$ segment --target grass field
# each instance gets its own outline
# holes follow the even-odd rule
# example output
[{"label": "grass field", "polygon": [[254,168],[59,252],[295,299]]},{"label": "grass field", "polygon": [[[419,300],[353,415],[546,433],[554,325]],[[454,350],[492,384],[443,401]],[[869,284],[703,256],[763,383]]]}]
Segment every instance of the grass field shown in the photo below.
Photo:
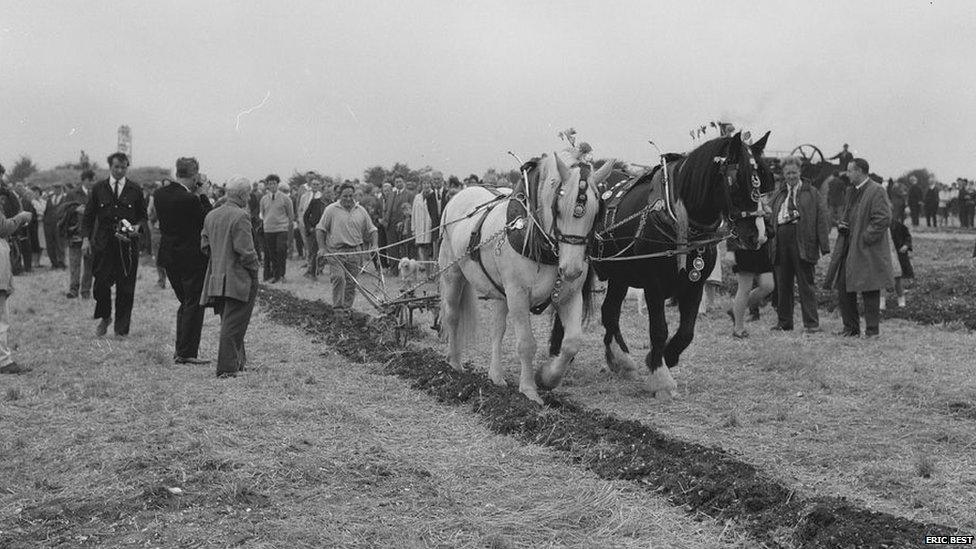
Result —
[{"label": "grass field", "polygon": [[[602,330],[595,321],[587,331],[587,342],[560,390],[575,401],[647,423],[685,440],[720,446],[753,463],[804,493],[837,495],[865,503],[868,507],[919,520],[940,522],[969,532],[976,531],[976,408],[976,380],[972,350],[976,339],[962,324],[973,318],[953,318],[948,325],[925,326],[901,319],[885,319],[880,340],[843,340],[827,334],[842,328],[836,313],[821,312],[825,334],[781,333],[767,331],[776,320],[768,307],[760,323],[749,325],[754,337],[744,341],[732,340],[724,305],[700,320],[696,338],[675,373],[682,399],[663,405],[652,399],[641,383],[627,383],[602,372]],[[976,278],[969,264],[973,240],[938,239],[920,235],[916,240],[917,285],[940,290],[926,297],[910,289],[909,305],[925,311],[953,287],[942,278],[946,272]],[[646,323],[638,315],[635,301],[625,303],[624,335],[639,363],[647,351]],[[284,286],[302,297],[328,299],[328,285],[311,286],[297,281]],[[489,355],[487,335],[465,355],[474,368],[486,369]],[[513,335],[508,334],[503,361],[508,365],[509,384],[516,384],[517,368]],[[548,333],[548,319],[541,316],[534,321],[541,365]],[[435,335],[424,329],[420,344],[441,348]],[[972,294],[959,296],[969,312],[976,304]],[[677,322],[673,309],[667,313],[673,329]],[[428,326],[429,319],[422,315],[417,324]],[[480,316],[483,323],[488,320],[487,305]]]},{"label": "grass field", "polygon": [[[253,363],[244,377],[217,381],[212,367],[171,364],[175,299],[170,291],[152,288],[152,273],[142,267],[131,337],[94,339],[90,301],[66,301],[61,294],[64,273],[40,273],[16,280],[18,288],[10,303],[17,360],[34,368],[21,376],[0,376],[0,547],[630,547],[749,547],[747,539],[724,525],[692,516],[627,483],[602,481],[551,451],[492,434],[467,413],[438,404],[394,378],[374,373],[378,366],[352,365],[331,352],[326,341],[313,341],[301,331],[273,324],[258,310],[246,341]],[[217,322],[207,317],[202,355],[214,357]]]},{"label": "grass field", "polygon": [[[442,406],[373,366],[353,365],[333,353],[329,340],[277,325],[258,309],[247,342],[253,366],[241,379],[216,380],[211,367],[176,366],[171,363],[175,300],[171,291],[152,288],[150,270],[143,266],[130,339],[94,339],[91,304],[62,298],[63,273],[41,273],[17,279],[18,289],[10,301],[17,360],[35,369],[22,376],[0,376],[0,547],[60,546],[327,547],[751,547],[755,544],[734,528],[687,512],[627,483],[602,481],[560,454],[493,434],[465,410]],[[772,322],[768,308],[750,341],[732,341],[728,319],[721,311],[701,319],[697,337],[676,372],[681,398],[664,405],[652,400],[640,383],[624,382],[599,371],[602,360],[599,326],[590,325],[587,343],[559,391],[581,404],[640,421],[685,440],[720,446],[803,494],[839,495],[894,514],[976,532],[976,380],[972,374],[974,336],[959,325],[923,326],[904,320],[884,321],[881,340],[842,341],[828,335],[774,334],[764,328]],[[963,268],[973,243],[920,239],[916,243],[918,269]],[[625,306],[625,334],[638,360],[646,350],[646,329],[631,300]],[[283,288],[301,296],[329,299],[328,282],[313,284],[298,277],[295,261]],[[214,357],[217,322],[207,317],[202,355]],[[486,368],[487,348],[484,340],[466,356],[476,370]],[[541,364],[548,319],[536,318]],[[441,349],[441,343],[425,328],[417,344]],[[512,351],[505,356],[510,380],[517,374]],[[839,328],[839,320],[824,313],[826,332]]]}]

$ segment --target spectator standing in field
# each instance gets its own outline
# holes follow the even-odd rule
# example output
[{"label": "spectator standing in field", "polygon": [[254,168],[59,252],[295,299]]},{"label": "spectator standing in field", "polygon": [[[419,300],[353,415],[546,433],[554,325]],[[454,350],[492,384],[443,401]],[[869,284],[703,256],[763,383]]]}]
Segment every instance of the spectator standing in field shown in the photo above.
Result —
[{"label": "spectator standing in field", "polygon": [[217,378],[234,377],[246,367],[246,356],[244,340],[253,310],[258,286],[258,272],[260,265],[254,244],[248,208],[251,186],[247,179],[239,177],[230,180],[226,186],[226,198],[222,204],[208,213],[204,221],[200,237],[200,249],[208,257],[203,290],[200,300],[201,307],[213,306],[221,317],[221,325],[217,361]]},{"label": "spectator standing in field", "polygon": [[805,331],[809,333],[820,332],[814,276],[816,264],[821,256],[829,253],[829,215],[825,203],[817,189],[800,178],[801,164],[799,158],[790,156],[783,160],[781,165],[785,184],[776,191],[772,198],[771,209],[776,221],[772,242],[772,256],[776,280],[778,321],[776,327],[782,330],[792,330],[794,326],[794,288],[798,289],[802,319]]},{"label": "spectator standing in field", "polygon": [[974,228],[974,216],[976,216],[976,181],[963,181],[960,186],[959,199],[960,220],[965,220],[962,226],[969,228]]},{"label": "spectator standing in field", "polygon": [[82,243],[83,239],[82,222],[87,202],[84,197],[72,194],[67,197],[61,207],[62,211],[57,229],[63,242],[67,245],[69,272],[68,288],[66,297],[70,299],[78,298],[79,294],[86,300],[91,297],[92,279],[92,268],[91,255],[82,253]]},{"label": "spectator standing in field", "polygon": [[939,200],[938,213],[941,218],[941,226],[945,227],[949,226],[950,204],[954,197],[953,189],[947,185],[940,185],[938,193]]},{"label": "spectator standing in field", "polygon": [[926,227],[938,227],[937,216],[939,205],[939,197],[938,184],[934,182],[930,182],[929,188],[925,191],[923,199],[923,208],[926,220]]},{"label": "spectator standing in field", "polygon": [[840,171],[843,172],[847,170],[850,161],[854,158],[853,154],[849,150],[849,145],[844,142],[842,150],[828,159],[831,160],[838,159],[840,167]]},{"label": "spectator standing in field", "polygon": [[919,226],[919,222],[924,192],[916,176],[912,175],[909,179],[908,198],[908,204],[912,226],[916,227]]},{"label": "spectator standing in field", "polygon": [[106,159],[110,167],[110,177],[94,184],[83,218],[83,253],[92,252],[93,259],[95,311],[94,318],[100,320],[96,332],[97,337],[105,334],[112,319],[112,285],[116,288],[114,329],[117,336],[125,336],[129,334],[138,268],[138,226],[147,216],[146,206],[141,188],[125,177],[130,161],[125,153],[114,153]]},{"label": "spectator standing in field", "polygon": [[302,226],[305,233],[305,239],[307,243],[307,269],[303,276],[316,280],[320,270],[318,263],[319,246],[315,233],[315,228],[319,221],[326,206],[322,191],[323,183],[320,179],[316,178],[311,181],[310,190],[307,194],[308,198],[302,217]]},{"label": "spectator standing in field", "polygon": [[61,216],[61,206],[65,201],[64,185],[56,183],[51,194],[47,199],[47,204],[44,208],[44,245],[47,249],[47,256],[51,261],[51,269],[64,269],[66,266],[64,262],[64,242],[61,241],[61,237],[58,233],[58,221]]},{"label": "spectator standing in field", "polygon": [[[11,347],[8,338],[10,323],[7,301],[14,288],[10,249],[7,238],[31,221],[32,213],[23,210],[8,219],[0,210],[0,374],[17,374],[30,371],[30,369],[19,365],[13,360]],[[0,177],[4,170],[0,165]]]},{"label": "spectator standing in field", "polygon": [[401,258],[416,259],[415,252],[415,248],[412,230],[412,203],[401,203],[401,220],[397,223],[396,230],[398,242],[402,242],[400,248],[401,254]]},{"label": "spectator standing in field", "polygon": [[[749,334],[745,328],[745,314],[747,309],[754,307],[758,310],[765,299],[774,289],[773,269],[770,256],[770,243],[768,239],[758,250],[750,250],[742,249],[733,241],[728,242],[727,246],[733,257],[733,264],[732,269],[736,276],[737,284],[737,290],[733,300],[732,310],[727,311],[733,320],[733,337],[740,339],[746,338]],[[772,233],[767,216],[766,223],[766,232],[768,236]],[[752,288],[755,281],[756,287]]]},{"label": "spectator standing in field", "polygon": [[432,196],[432,181],[430,177],[424,176],[421,180],[421,189],[414,198],[411,215],[411,232],[413,236],[418,260],[423,261],[430,261],[433,256],[432,251],[433,247],[432,220],[429,208],[429,200]]},{"label": "spectator standing in field", "polygon": [[310,267],[310,247],[308,235],[308,229],[305,225],[304,219],[304,215],[313,196],[312,186],[312,182],[317,180],[320,189],[321,187],[321,181],[314,173],[310,172],[306,174],[306,180],[299,188],[300,192],[297,197],[295,203],[296,225],[296,245],[301,242],[306,260],[304,276],[313,270]]},{"label": "spectator standing in field", "polygon": [[385,253],[388,257],[390,271],[394,276],[398,276],[398,263],[403,253],[403,245],[399,243],[400,238],[398,238],[399,227],[403,217],[402,204],[407,203],[412,203],[413,195],[409,196],[404,188],[404,182],[402,177],[397,177],[394,182],[392,192],[386,207],[384,218],[384,224],[386,228],[387,249]]},{"label": "spectator standing in field", "polygon": [[152,197],[158,218],[161,235],[157,262],[165,269],[173,291],[180,303],[177,313],[174,362],[178,364],[208,364],[209,360],[199,358],[198,353],[205,310],[201,304],[201,294],[203,290],[208,259],[201,249],[201,233],[206,215],[212,208],[208,195],[211,186],[200,172],[198,161],[194,158],[181,157],[176,162],[176,181],[157,190]]},{"label": "spectator standing in field", "polygon": [[32,214],[31,220],[23,227],[19,230],[17,234],[20,246],[22,265],[23,272],[31,272],[33,268],[33,255],[35,250],[39,248],[38,237],[38,217],[33,205],[30,192],[25,185],[19,183],[15,186],[14,193],[15,197],[19,201],[21,211],[26,211]]},{"label": "spectator standing in field", "polygon": [[65,199],[66,203],[74,203],[84,207],[76,209],[82,215],[76,220],[77,226],[75,232],[69,232],[66,227],[68,223],[65,219],[65,210],[59,220],[59,232],[68,244],[67,249],[69,268],[68,298],[76,298],[80,294],[83,299],[91,298],[93,275],[92,256],[90,252],[84,253],[81,246],[83,239],[82,223],[83,215],[88,203],[94,181],[94,171],[87,169],[81,173],[79,184],[69,191]]},{"label": "spectator standing in field", "polygon": [[[428,214],[431,225],[431,250],[430,259],[436,261],[439,256],[439,250],[441,239],[441,233],[439,229],[442,214],[445,206],[449,198],[449,190],[445,187],[442,173],[438,171],[432,172],[431,187],[425,198]],[[454,181],[458,181],[455,176]]]},{"label": "spectator standing in field", "polygon": [[355,203],[353,196],[356,188],[351,184],[345,183],[340,186],[339,200],[326,207],[316,229],[319,248],[325,250],[330,254],[337,254],[330,257],[330,277],[333,288],[333,306],[337,309],[348,309],[352,307],[357,292],[355,277],[360,271],[364,253],[377,248],[378,243],[377,230],[365,209]]},{"label": "spectator standing in field", "polygon": [[251,219],[252,229],[252,234],[259,261],[263,262],[264,241],[263,236],[263,224],[260,211],[260,202],[263,196],[263,182],[260,181],[253,183],[251,192],[248,199],[248,208]]},{"label": "spectator standing in field", "polygon": [[914,272],[909,253],[913,251],[912,244],[912,238],[909,229],[902,223],[893,219],[890,226],[890,232],[892,244],[896,254],[897,268],[893,265],[893,274],[895,274],[894,287],[898,302],[898,307],[906,307],[906,301],[903,283],[904,279],[914,278]]},{"label": "spectator standing in field", "polygon": [[888,194],[892,209],[892,217],[903,223],[905,217],[905,208],[907,200],[907,191],[904,184],[900,181],[889,178],[888,183]]},{"label": "spectator standing in field", "polygon": [[[166,270],[161,265],[159,261],[159,252],[161,233],[159,226],[159,220],[155,205],[155,200],[154,196],[150,196],[147,210],[147,214],[150,232],[150,238],[152,239],[151,252],[156,267],[157,279],[156,285],[161,289],[165,289],[166,285]],[[160,184],[159,188],[163,188],[171,183],[167,180],[162,180]]]},{"label": "spectator standing in field", "polygon": [[868,178],[869,163],[861,158],[857,158],[851,162],[847,171],[852,185],[848,190],[845,212],[838,228],[838,237],[826,277],[826,286],[836,288],[844,328],[838,335],[857,338],[861,333],[856,294],[861,293],[864,312],[866,338],[879,336],[880,314],[880,292],[891,284],[893,278],[892,273],[889,230],[891,219],[890,205],[881,186]]},{"label": "spectator standing in field", "polygon": [[[44,235],[45,248],[47,247],[46,242],[48,238],[47,234],[48,228],[46,220],[49,192],[43,192],[36,186],[30,188],[31,191],[32,203],[36,217],[32,222],[37,226],[37,230],[32,234],[32,239],[38,244],[33,249],[33,265],[36,269],[40,267],[40,260],[42,253],[41,239],[38,232],[43,229]],[[64,242],[58,234],[58,240],[63,260],[64,248]],[[57,218],[55,218],[53,227],[56,232],[57,229]],[[39,219],[43,221],[40,223],[36,222]],[[64,185],[59,185],[62,189]],[[62,190],[62,199],[64,194]]]},{"label": "spectator standing in field", "polygon": [[261,200],[260,209],[263,222],[265,246],[264,280],[276,283],[284,280],[288,250],[288,234],[295,218],[290,197],[279,189],[280,178],[276,174],[271,174],[265,179],[267,190]]}]

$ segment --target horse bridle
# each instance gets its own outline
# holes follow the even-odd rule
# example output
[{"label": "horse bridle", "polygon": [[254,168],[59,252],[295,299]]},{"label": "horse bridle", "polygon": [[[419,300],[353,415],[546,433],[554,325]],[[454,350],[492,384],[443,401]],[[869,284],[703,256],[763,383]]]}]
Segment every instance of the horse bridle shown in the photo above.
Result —
[{"label": "horse bridle", "polygon": [[[741,219],[763,217],[763,213],[761,209],[761,182],[758,175],[758,168],[755,164],[755,159],[749,158],[754,168],[752,173],[750,197],[756,205],[755,209],[751,211],[745,211],[737,208],[733,200],[730,200],[730,210],[729,214],[732,219]],[[739,168],[738,164],[730,164],[727,157],[715,157],[714,161],[720,164],[719,170],[729,190],[731,197],[733,191],[739,188],[738,177],[738,172]]]},{"label": "horse bridle", "polygon": [[[559,185],[556,191],[556,197],[551,206],[553,223],[552,224],[552,235],[555,241],[570,245],[587,246],[592,235],[592,230],[585,235],[564,234],[558,227],[558,221],[560,213],[558,206],[561,197],[565,195],[561,179]],[[577,194],[573,210],[573,218],[579,219],[585,215],[587,206],[588,198],[586,193],[589,186],[588,179],[589,173],[584,177],[582,174],[577,188]],[[558,258],[558,248],[553,246],[554,255]],[[572,167],[580,166],[581,168],[588,167],[580,164],[576,164]]]}]

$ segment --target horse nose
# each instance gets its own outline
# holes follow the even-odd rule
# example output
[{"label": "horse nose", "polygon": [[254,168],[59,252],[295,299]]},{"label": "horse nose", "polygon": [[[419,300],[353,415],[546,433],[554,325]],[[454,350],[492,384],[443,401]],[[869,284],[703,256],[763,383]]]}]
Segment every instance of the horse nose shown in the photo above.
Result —
[{"label": "horse nose", "polygon": [[571,268],[573,269],[563,270],[563,277],[565,280],[570,282],[578,278],[582,273],[582,269],[578,268]]}]

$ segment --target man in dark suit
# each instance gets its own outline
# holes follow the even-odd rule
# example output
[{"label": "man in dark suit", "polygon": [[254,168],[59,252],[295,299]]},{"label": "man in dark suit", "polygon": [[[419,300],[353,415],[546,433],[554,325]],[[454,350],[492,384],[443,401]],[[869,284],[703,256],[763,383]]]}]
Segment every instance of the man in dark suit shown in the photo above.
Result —
[{"label": "man in dark suit", "polygon": [[199,241],[200,247],[209,258],[206,268],[205,281],[200,303],[207,306],[214,306],[221,315],[221,326],[217,362],[217,378],[236,377],[237,372],[244,369],[246,362],[244,339],[253,309],[258,286],[258,272],[260,265],[255,248],[247,204],[250,191],[250,182],[244,178],[237,178],[227,182],[225,202],[207,214]]},{"label": "man in dark suit", "polygon": [[112,306],[111,287],[116,286],[114,331],[116,335],[124,336],[129,333],[138,267],[138,225],[148,216],[143,193],[139,185],[125,178],[130,159],[123,153],[114,153],[107,158],[110,169],[110,176],[94,185],[87,204],[82,224],[82,252],[93,254],[93,263],[95,311],[94,318],[100,320],[96,332],[97,337],[105,334],[112,319]]},{"label": "man in dark suit", "polygon": [[432,231],[431,236],[433,256],[433,260],[436,261],[439,253],[440,235],[438,230],[443,209],[448,199],[448,195],[447,190],[444,186],[444,180],[441,172],[435,170],[431,177],[431,188],[425,197],[427,209],[431,222],[431,227]]},{"label": "man in dark suit", "polygon": [[64,243],[57,229],[59,219],[62,212],[62,205],[65,201],[66,196],[62,184],[55,184],[53,190],[54,192],[48,197],[43,216],[43,224],[45,236],[45,244],[52,269],[62,269],[66,267],[65,262],[65,248]]},{"label": "man in dark suit", "polygon": [[68,298],[77,298],[80,290],[80,294],[83,299],[90,299],[92,290],[92,255],[82,253],[82,249],[81,216],[77,221],[77,227],[73,228],[69,236],[65,231],[69,225],[75,226],[74,220],[68,223],[66,219],[69,206],[75,208],[79,206],[83,210],[88,203],[94,181],[94,171],[87,169],[82,172],[80,183],[68,192],[62,205],[58,223],[59,235],[66,243],[69,268]]},{"label": "man in dark suit", "polygon": [[208,257],[200,250],[200,235],[206,215],[212,208],[208,198],[209,184],[199,171],[198,161],[194,158],[179,158],[176,163],[176,181],[162,187],[155,191],[152,198],[159,224],[160,238],[157,265],[164,269],[180,305],[177,314],[174,362],[181,364],[206,364],[211,361],[197,357],[205,309],[200,304]]}]

